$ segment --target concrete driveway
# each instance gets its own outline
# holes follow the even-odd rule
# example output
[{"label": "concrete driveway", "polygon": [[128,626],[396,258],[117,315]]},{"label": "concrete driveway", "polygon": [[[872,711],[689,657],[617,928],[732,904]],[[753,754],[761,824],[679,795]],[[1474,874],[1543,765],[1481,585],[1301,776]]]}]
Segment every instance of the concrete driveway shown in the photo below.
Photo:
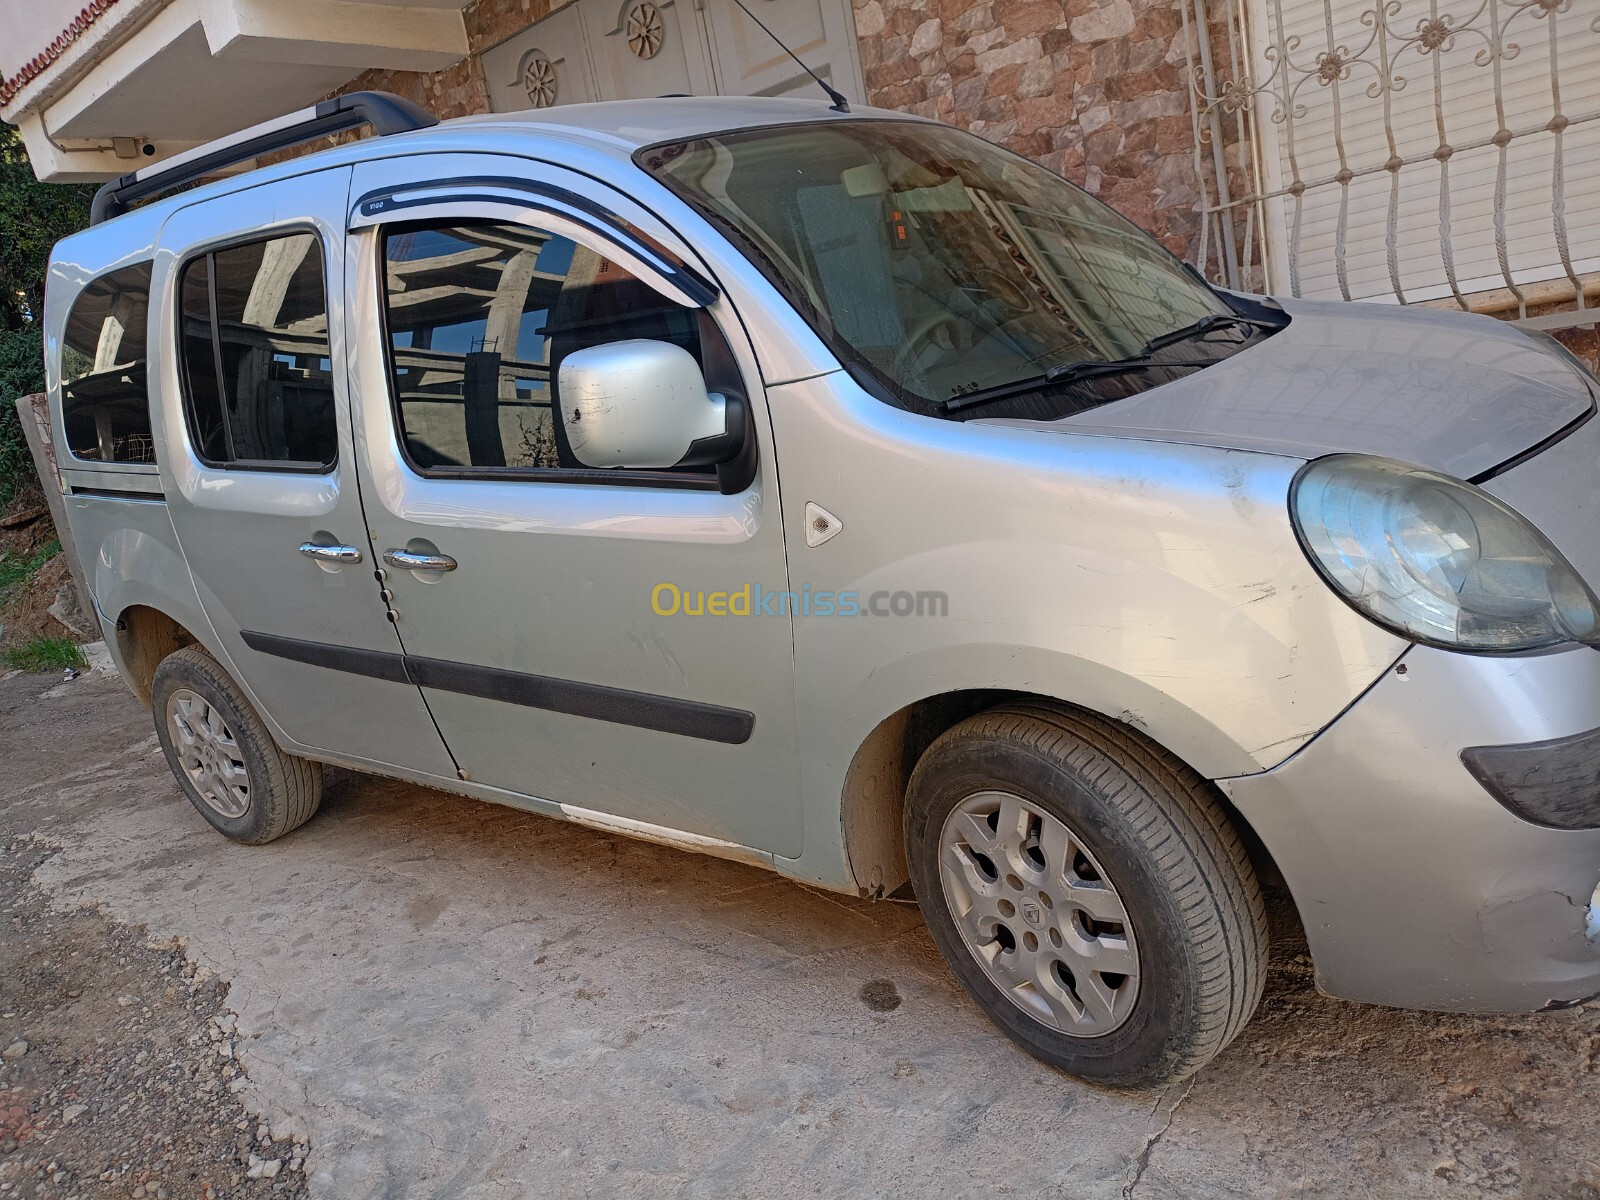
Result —
[{"label": "concrete driveway", "polygon": [[1600,1197],[1600,1006],[1530,1017],[1480,1018],[1402,1013],[1321,998],[1285,915],[1264,1003],[1245,1035],[1196,1078],[1159,1094],[1124,1094],[1081,1085],[1033,1062],[994,1032],[941,965],[914,906],[838,899],[761,872],[385,780],[335,772],[319,817],[295,834],[262,849],[233,846],[211,831],[178,793],[152,736],[149,717],[114,678],[96,672],[74,681],[23,675],[0,683],[0,836],[34,833],[56,848],[35,872],[54,906],[94,905],[160,939],[186,938],[189,955],[230,982],[250,1106],[310,1136],[310,1192],[330,1200],[387,1197],[743,1196],[1177,1198],[1240,1196]]}]

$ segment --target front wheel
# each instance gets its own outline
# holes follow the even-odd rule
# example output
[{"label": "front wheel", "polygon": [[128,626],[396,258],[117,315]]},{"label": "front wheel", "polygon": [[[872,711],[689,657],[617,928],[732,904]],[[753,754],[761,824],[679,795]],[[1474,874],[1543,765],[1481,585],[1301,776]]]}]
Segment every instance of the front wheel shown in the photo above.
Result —
[{"label": "front wheel", "polygon": [[1002,1030],[1031,1054],[1075,1076],[1118,1086],[1148,1087],[1184,1077],[1207,1063],[1244,1027],[1260,998],[1268,950],[1262,895],[1241,842],[1207,783],[1177,759],[1122,726],[1063,706],[1015,703],[982,713],[945,732],[924,754],[910,780],[906,819],[907,853],[914,886],[936,944],[964,987]]}]

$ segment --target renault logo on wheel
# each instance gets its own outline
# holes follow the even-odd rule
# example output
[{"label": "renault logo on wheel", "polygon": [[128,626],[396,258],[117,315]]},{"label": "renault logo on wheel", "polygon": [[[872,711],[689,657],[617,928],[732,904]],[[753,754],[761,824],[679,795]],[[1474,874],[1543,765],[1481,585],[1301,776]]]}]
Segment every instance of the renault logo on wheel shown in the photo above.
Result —
[{"label": "renault logo on wheel", "polygon": [[1037,927],[1041,925],[1043,916],[1041,908],[1036,902],[1024,900],[1020,905],[1020,910],[1025,920],[1030,926]]}]

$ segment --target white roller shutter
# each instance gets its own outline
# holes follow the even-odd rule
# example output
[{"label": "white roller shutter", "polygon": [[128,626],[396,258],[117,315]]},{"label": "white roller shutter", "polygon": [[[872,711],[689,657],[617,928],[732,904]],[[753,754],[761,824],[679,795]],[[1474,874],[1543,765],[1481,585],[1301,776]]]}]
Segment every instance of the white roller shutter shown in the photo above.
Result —
[{"label": "white roller shutter", "polygon": [[1462,295],[1507,286],[1506,271],[1518,285],[1600,270],[1600,61],[1600,0],[1304,0],[1251,0],[1252,35],[1266,190],[1286,193],[1267,202],[1275,290],[1290,291],[1292,270],[1302,296],[1417,301],[1451,296],[1451,270]]}]

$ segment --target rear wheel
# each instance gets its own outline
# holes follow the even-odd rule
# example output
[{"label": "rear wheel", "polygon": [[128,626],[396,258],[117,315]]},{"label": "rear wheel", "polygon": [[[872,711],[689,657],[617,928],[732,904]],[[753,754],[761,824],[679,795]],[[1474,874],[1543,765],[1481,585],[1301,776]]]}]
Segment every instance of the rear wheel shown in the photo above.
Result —
[{"label": "rear wheel", "polygon": [[170,655],[157,667],[152,684],[152,705],[158,740],[180,786],[194,807],[214,828],[236,841],[257,845],[274,840],[302,824],[315,813],[321,798],[322,777],[320,764],[283,752],[251,705],[220,665],[202,650],[189,646]]},{"label": "rear wheel", "polygon": [[935,741],[912,774],[907,805],[907,851],[915,889],[936,943],[962,983],[1000,1028],[1032,1054],[1076,1076],[1122,1086],[1153,1086],[1190,1074],[1218,1053],[1245,1025],[1261,994],[1267,946],[1262,898],[1242,844],[1208,784],[1182,763],[1123,726],[1061,706],[1020,704],[990,710],[961,723]]}]

